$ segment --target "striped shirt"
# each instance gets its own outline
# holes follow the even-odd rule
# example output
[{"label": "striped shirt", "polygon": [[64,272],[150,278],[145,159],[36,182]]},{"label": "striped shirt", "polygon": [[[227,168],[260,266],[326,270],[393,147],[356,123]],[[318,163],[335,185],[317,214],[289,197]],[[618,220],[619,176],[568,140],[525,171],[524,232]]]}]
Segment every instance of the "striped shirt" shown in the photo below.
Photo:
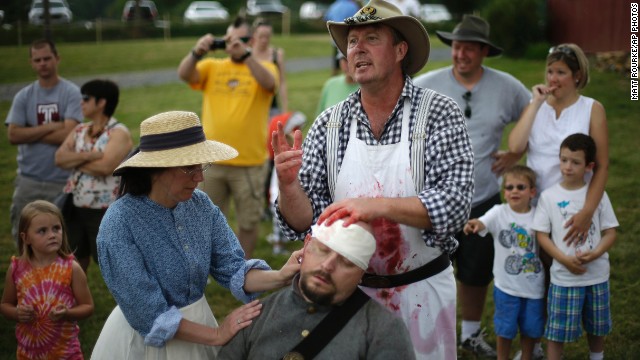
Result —
[{"label": "striped shirt", "polygon": [[[451,253],[457,248],[457,240],[452,236],[462,229],[468,218],[474,189],[473,176],[473,154],[464,118],[457,104],[450,98],[436,93],[431,103],[424,137],[419,140],[425,142],[424,167],[424,186],[417,196],[428,211],[433,228],[422,230],[422,236],[427,246],[439,248],[444,251]],[[349,129],[352,118],[357,121],[356,137],[371,146],[396,144],[400,142],[404,98],[411,98],[409,133],[411,145],[419,104],[425,89],[414,86],[410,78],[406,77],[404,87],[396,105],[386,123],[379,141],[374,136],[367,116],[360,100],[360,89],[337,106],[341,106],[338,153],[337,160],[340,168],[349,140]],[[313,224],[325,208],[333,202],[327,181],[326,127],[334,107],[330,107],[317,117],[308,133],[303,145],[303,161],[299,174],[299,180],[313,207]],[[283,219],[277,206],[277,217],[286,236],[291,239],[302,239],[309,231],[299,233],[289,227]]]}]

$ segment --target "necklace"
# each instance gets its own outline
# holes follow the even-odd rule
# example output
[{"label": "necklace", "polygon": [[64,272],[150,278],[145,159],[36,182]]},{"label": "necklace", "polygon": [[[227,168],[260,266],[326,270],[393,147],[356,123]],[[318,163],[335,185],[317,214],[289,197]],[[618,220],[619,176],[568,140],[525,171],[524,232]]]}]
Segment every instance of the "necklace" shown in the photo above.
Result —
[{"label": "necklace", "polygon": [[103,133],[105,129],[104,125],[99,131],[98,131],[94,133],[93,123],[88,126],[88,132],[87,132],[90,138],[94,141],[98,139]]}]

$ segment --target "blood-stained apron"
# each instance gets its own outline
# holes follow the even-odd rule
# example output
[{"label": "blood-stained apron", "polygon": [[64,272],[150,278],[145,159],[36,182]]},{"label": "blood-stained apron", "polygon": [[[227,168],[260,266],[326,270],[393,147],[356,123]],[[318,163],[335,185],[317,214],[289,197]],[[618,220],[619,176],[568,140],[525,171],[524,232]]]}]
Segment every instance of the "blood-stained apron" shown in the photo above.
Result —
[{"label": "blood-stained apron", "polygon": [[[456,359],[456,287],[452,265],[435,275],[408,285],[378,289],[362,287],[363,291],[403,319],[410,332],[417,359]],[[365,142],[356,138],[356,118],[351,119],[349,142],[337,178],[335,188],[335,201],[348,198],[366,197],[370,198],[385,197],[401,198],[417,196],[412,176],[409,137],[409,100],[405,99],[402,121],[401,141],[397,144],[368,146]],[[420,267],[441,255],[442,250],[426,246],[419,229],[381,218],[371,222],[378,247],[369,264],[368,272],[380,275],[400,274]]]}]

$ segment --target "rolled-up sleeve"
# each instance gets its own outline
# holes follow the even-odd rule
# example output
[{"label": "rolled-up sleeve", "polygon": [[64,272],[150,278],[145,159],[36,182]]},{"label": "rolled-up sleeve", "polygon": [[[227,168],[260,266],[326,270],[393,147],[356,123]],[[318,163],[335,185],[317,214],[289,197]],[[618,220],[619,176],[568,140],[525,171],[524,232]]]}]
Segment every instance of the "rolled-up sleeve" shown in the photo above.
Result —
[{"label": "rolled-up sleeve", "polygon": [[149,333],[145,336],[144,341],[145,345],[148,345],[158,347],[164,346],[167,340],[172,339],[175,335],[182,319],[182,313],[173,305],[169,310],[156,318]]}]

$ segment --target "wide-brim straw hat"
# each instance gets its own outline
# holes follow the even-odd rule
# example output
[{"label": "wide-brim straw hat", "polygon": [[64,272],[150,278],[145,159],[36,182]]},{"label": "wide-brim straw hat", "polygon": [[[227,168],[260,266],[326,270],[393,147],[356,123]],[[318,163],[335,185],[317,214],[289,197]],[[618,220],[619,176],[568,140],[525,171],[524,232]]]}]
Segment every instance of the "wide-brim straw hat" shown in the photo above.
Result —
[{"label": "wide-brim straw hat", "polygon": [[462,21],[454,28],[453,32],[436,31],[436,34],[442,42],[450,46],[452,45],[452,41],[460,41],[479,42],[489,46],[489,51],[487,56],[491,57],[500,55],[503,50],[495,45],[489,40],[490,26],[485,20],[477,16],[471,15],[464,15]]},{"label": "wide-brim straw hat", "polygon": [[408,51],[406,55],[406,66],[405,70],[409,76],[418,72],[424,67],[428,60],[430,51],[430,43],[428,33],[420,21],[413,17],[405,15],[395,6],[383,0],[372,0],[352,16],[341,22],[328,21],[327,25],[329,32],[338,48],[343,54],[347,55],[347,38],[350,27],[367,25],[384,24],[389,26],[396,30],[404,39],[408,44]]},{"label": "wide-brim straw hat", "polygon": [[239,154],[233,147],[222,143],[206,139],[201,123],[197,115],[193,112],[171,111],[155,115],[143,121],[140,126],[140,134],[141,132],[139,151],[119,165],[114,171],[114,175],[120,175],[128,168],[162,168],[197,165],[232,159]]}]

